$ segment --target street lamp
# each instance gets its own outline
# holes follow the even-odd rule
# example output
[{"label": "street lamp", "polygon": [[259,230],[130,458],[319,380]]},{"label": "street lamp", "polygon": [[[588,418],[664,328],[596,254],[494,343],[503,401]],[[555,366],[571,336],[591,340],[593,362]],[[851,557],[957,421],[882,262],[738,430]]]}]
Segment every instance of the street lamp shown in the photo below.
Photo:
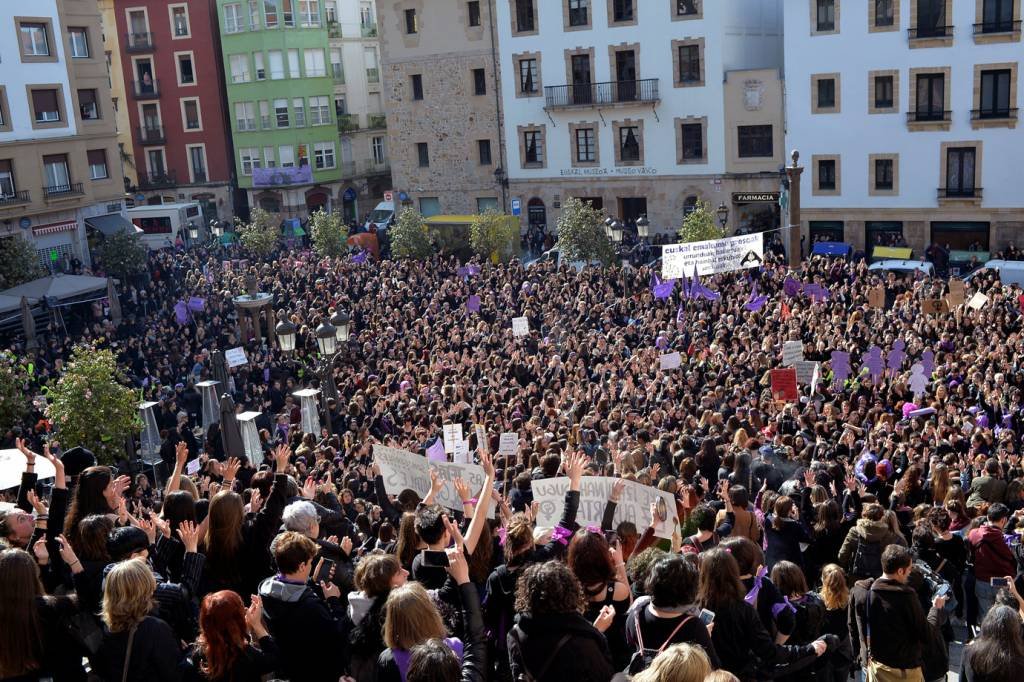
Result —
[{"label": "street lamp", "polygon": [[189,224],[188,229],[190,240],[194,241],[198,240],[199,234],[198,227],[194,221],[190,221]]},{"label": "street lamp", "polygon": [[729,210],[723,201],[719,206],[716,211],[721,228],[724,230],[727,224],[728,220]]},{"label": "street lamp", "polygon": [[623,239],[623,225],[618,219],[614,219],[609,228],[611,233],[610,236],[612,241],[617,244],[621,243]]},{"label": "street lamp", "polygon": [[325,357],[332,356],[335,354],[337,346],[337,328],[329,322],[325,320],[316,328],[315,333],[320,354]]},{"label": "street lamp", "polygon": [[636,222],[636,226],[638,237],[641,239],[647,239],[649,236],[650,224],[645,214],[639,217]]},{"label": "street lamp", "polygon": [[212,234],[219,239],[223,234],[224,231],[220,224],[217,220],[213,219],[209,223]]},{"label": "street lamp", "polygon": [[336,339],[338,343],[345,343],[349,340],[350,319],[349,315],[344,310],[339,310],[330,318],[330,322],[336,329]]},{"label": "street lamp", "polygon": [[297,326],[282,316],[282,318],[275,327],[275,331],[278,339],[280,350],[286,353],[294,352],[295,348],[297,331]]}]

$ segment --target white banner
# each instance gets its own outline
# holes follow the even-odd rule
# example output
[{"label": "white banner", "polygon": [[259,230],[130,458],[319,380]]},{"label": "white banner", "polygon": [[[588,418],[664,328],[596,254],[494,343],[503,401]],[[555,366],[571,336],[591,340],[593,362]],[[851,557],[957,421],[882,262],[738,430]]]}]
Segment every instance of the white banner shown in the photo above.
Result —
[{"label": "white banner", "polygon": [[248,364],[248,361],[243,347],[238,347],[226,350],[224,355],[228,368],[232,368],[243,365]]},{"label": "white banner", "polygon": [[[436,503],[449,509],[462,511],[462,503],[452,482],[459,477],[468,485],[473,496],[479,496],[484,484],[485,474],[481,465],[443,462],[430,462],[423,456],[404,450],[375,444],[373,448],[374,460],[380,468],[386,491],[389,495],[399,495],[404,489],[409,489],[424,497],[429,493],[431,485],[430,470],[434,469],[446,483],[435,498]],[[492,504],[492,516],[494,511]]]},{"label": "white banner", "polygon": [[782,354],[782,363],[783,367],[789,367],[794,366],[799,362],[804,361],[803,341],[795,340],[784,342]]},{"label": "white banner", "polygon": [[[661,538],[670,538],[677,522],[674,496],[653,487],[625,480],[625,487],[616,508],[613,527],[624,521],[629,521],[635,524],[639,532],[648,527],[651,520],[650,506],[660,498],[664,500],[667,519],[656,524],[655,535]],[[617,478],[584,476],[581,480],[581,492],[577,523],[581,526],[600,526],[607,501]],[[541,479],[532,481],[533,497],[539,504],[537,526],[550,527],[557,525],[562,516],[565,493],[568,489],[570,480],[566,477]]]},{"label": "white banner", "polygon": [[762,266],[764,256],[763,237],[761,233],[747,235],[713,240],[667,245],[663,247],[662,279],[666,280],[693,276],[695,266],[698,275],[709,275]]}]

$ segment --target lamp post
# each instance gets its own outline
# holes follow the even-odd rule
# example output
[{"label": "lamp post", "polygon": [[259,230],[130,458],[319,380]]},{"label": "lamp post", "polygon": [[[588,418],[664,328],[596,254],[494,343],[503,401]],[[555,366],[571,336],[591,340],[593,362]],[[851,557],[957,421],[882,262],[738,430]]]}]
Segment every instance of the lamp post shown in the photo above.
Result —
[{"label": "lamp post", "polygon": [[636,227],[639,240],[645,240],[649,238],[650,224],[647,218],[646,214],[639,216],[636,222]]},{"label": "lamp post", "polygon": [[197,241],[199,236],[199,232],[198,227],[195,221],[190,221],[188,225],[188,232],[191,244],[193,244]]},{"label": "lamp post", "polygon": [[728,221],[729,209],[723,201],[719,206],[716,211],[720,226],[724,234]]},{"label": "lamp post", "polygon": [[[333,435],[333,430],[328,400],[338,398],[337,388],[333,380],[332,371],[337,361],[345,352],[351,329],[351,319],[347,312],[339,310],[328,320],[324,319],[314,332],[319,352],[320,360],[315,372],[320,380],[322,405],[325,415],[325,426],[329,435]],[[281,352],[294,353],[297,329],[295,325],[288,321],[281,314],[281,320],[275,327]]]},{"label": "lamp post", "polygon": [[789,207],[789,264],[792,269],[798,269],[801,264],[801,217],[800,184],[803,167],[798,165],[800,151],[794,150],[791,155],[792,165],[786,168],[789,179],[790,188]]}]

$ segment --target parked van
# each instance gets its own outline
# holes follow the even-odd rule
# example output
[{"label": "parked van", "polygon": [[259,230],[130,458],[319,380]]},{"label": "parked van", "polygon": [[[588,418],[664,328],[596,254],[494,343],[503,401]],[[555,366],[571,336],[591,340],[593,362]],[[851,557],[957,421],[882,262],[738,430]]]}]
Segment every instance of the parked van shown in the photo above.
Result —
[{"label": "parked van", "polygon": [[924,262],[912,260],[894,259],[886,259],[875,262],[868,266],[870,271],[891,271],[902,275],[906,275],[911,273],[917,271],[929,277],[934,276],[935,272],[934,265],[930,262]]},{"label": "parked van", "polygon": [[963,277],[964,281],[970,281],[979,274],[991,270],[995,270],[998,274],[1001,283],[1006,286],[1015,285],[1024,288],[1024,262],[1020,261],[994,260],[989,260],[981,267]]},{"label": "parked van", "polygon": [[395,214],[396,207],[394,202],[379,202],[369,216],[365,224],[366,231],[370,231],[374,226],[378,232],[382,232],[392,225],[396,217]]},{"label": "parked van", "polygon": [[180,234],[183,241],[188,239],[188,229],[193,222],[202,235],[205,231],[202,212],[199,203],[175,203],[131,208],[126,210],[127,217],[134,225],[142,230],[140,237],[142,243],[152,250],[167,248],[173,248]]}]

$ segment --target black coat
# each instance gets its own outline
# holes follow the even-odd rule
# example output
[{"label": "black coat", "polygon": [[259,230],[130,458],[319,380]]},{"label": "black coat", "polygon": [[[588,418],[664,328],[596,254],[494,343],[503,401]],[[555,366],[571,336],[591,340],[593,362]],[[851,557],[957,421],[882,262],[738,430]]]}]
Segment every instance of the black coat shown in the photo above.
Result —
[{"label": "black coat", "polygon": [[2,679],[31,680],[50,677],[56,682],[84,682],[86,675],[82,666],[82,657],[87,653],[71,634],[69,628],[71,619],[78,610],[77,603],[70,597],[37,597],[35,601],[41,633],[37,657],[41,667],[31,673],[20,676]]},{"label": "black coat", "polygon": [[[535,617],[528,613],[521,613],[517,619],[517,624],[522,633],[521,658],[515,655],[514,633],[509,633],[508,638],[512,679],[516,679],[528,669],[538,682],[608,682],[615,673],[608,644],[603,635],[579,614],[547,614]],[[571,636],[554,658],[543,677],[538,677],[543,666],[565,634]]]},{"label": "black coat", "polygon": [[[162,620],[147,615],[138,625],[134,637],[128,667],[127,680],[134,682],[179,682],[182,676],[180,647],[172,629]],[[115,633],[107,632],[99,649],[91,659],[94,671],[104,680],[117,681],[122,679],[129,635],[129,630]]]},{"label": "black coat", "polygon": [[743,600],[709,607],[716,613],[712,635],[712,642],[724,669],[734,674],[743,682],[758,680],[759,670],[766,671],[777,665],[796,662],[802,659],[816,655],[811,645],[777,645],[762,623],[757,611]]},{"label": "black coat", "polygon": [[928,634],[928,624],[916,591],[909,586],[883,577],[875,580],[864,580],[856,582],[851,592],[850,629],[855,650],[862,663],[867,659],[868,596],[870,598],[871,658],[890,667],[901,669],[911,669],[921,667],[923,662],[923,650]]},{"label": "black coat", "polygon": [[248,644],[224,676],[216,678],[210,678],[201,670],[205,660],[197,649],[193,648],[185,663],[184,676],[186,682],[199,682],[208,680],[212,682],[261,682],[264,676],[275,671],[279,663],[279,652],[272,637],[268,636],[259,639],[259,649]]}]

